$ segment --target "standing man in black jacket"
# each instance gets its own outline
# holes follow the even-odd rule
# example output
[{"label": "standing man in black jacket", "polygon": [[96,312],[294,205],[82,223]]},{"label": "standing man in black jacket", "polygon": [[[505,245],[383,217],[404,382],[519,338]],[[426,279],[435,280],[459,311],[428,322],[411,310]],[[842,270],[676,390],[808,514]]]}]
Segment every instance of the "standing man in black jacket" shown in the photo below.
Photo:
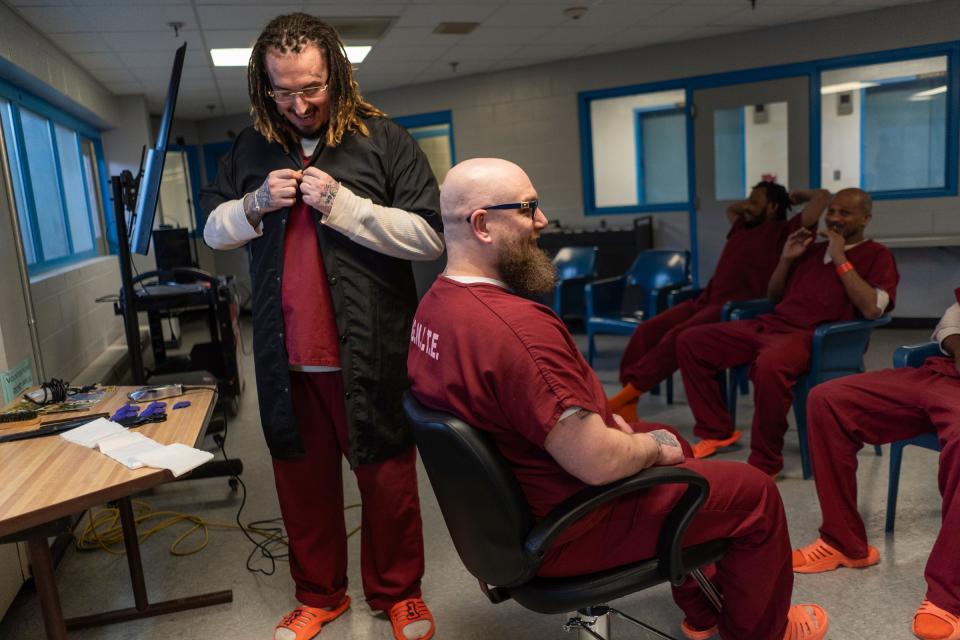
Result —
[{"label": "standing man in black jacket", "polygon": [[216,181],[203,191],[202,206],[209,215],[204,232],[206,243],[217,250],[249,245],[253,291],[254,354],[262,424],[271,454],[282,515],[290,544],[290,565],[300,606],[282,618],[275,631],[274,640],[307,640],[348,608],[341,455],[346,456],[356,476],[362,497],[361,568],[365,598],[372,609],[389,612],[396,640],[428,639],[434,634],[434,620],[421,598],[420,582],[424,568],[422,534],[412,437],[402,415],[401,394],[408,385],[405,365],[408,339],[417,298],[409,260],[432,260],[441,254],[438,188],[425,156],[409,135],[361,97],[337,33],[329,25],[314,17],[294,12],[271,20],[256,42],[248,66],[248,83],[255,125],[239,133],[229,154],[221,163]]}]

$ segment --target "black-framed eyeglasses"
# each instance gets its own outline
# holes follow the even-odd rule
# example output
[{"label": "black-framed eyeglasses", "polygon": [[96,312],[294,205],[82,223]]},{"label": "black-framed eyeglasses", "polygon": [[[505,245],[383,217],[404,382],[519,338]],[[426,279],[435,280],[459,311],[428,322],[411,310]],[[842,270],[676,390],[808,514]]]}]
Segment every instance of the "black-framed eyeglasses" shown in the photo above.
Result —
[{"label": "black-framed eyeglasses", "polygon": [[286,104],[290,103],[298,96],[307,99],[315,98],[323,94],[328,89],[328,83],[307,87],[296,91],[283,89],[277,90],[268,90],[266,94],[279,104]]},{"label": "black-framed eyeglasses", "polygon": [[[539,206],[539,200],[538,200],[525,201],[481,207],[481,209],[488,210],[518,210],[524,215],[529,215],[532,220],[535,216]],[[467,216],[467,221],[469,222],[471,216]]]}]

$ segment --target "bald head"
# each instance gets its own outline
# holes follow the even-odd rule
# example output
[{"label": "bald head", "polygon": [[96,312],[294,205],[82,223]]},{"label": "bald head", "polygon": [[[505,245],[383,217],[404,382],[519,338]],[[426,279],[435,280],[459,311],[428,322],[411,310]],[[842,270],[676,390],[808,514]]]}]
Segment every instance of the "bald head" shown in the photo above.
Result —
[{"label": "bald head", "polygon": [[525,197],[523,191],[532,189],[529,178],[520,167],[509,161],[493,158],[477,158],[464,161],[456,165],[448,172],[441,189],[441,213],[445,228],[452,230],[457,227],[457,222],[463,222],[472,212],[487,206],[516,201]]},{"label": "bald head", "polygon": [[839,200],[846,206],[857,209],[868,214],[872,212],[872,198],[868,192],[858,188],[847,188],[839,191],[835,194],[834,198]]}]

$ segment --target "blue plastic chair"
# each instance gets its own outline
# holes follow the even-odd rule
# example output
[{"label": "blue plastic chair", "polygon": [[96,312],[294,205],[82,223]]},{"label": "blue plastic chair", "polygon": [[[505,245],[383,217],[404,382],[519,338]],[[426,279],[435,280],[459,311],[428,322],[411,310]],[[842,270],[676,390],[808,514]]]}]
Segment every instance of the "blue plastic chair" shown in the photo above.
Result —
[{"label": "blue plastic chair", "polygon": [[[890,466],[885,527],[886,532],[893,532],[895,521],[903,450],[906,446],[913,445],[939,452],[941,448],[936,432],[927,432],[914,437],[891,443],[890,458]],[[919,367],[928,357],[942,355],[938,343],[930,342],[921,345],[903,346],[896,350],[893,357],[893,368],[910,367]]]},{"label": "blue plastic chair", "polygon": [[563,319],[569,316],[576,317],[585,317],[584,298],[584,285],[596,277],[596,258],[598,249],[595,245],[591,247],[564,247],[559,250],[553,259],[553,263],[557,271],[558,277],[551,306],[559,318]]},{"label": "blue plastic chair", "polygon": [[[592,365],[596,352],[594,335],[606,334],[631,336],[643,318],[651,318],[667,306],[669,292],[689,284],[689,252],[670,250],[647,250],[640,253],[626,273],[617,277],[593,281],[584,287],[588,349],[587,361]],[[624,296],[628,291],[640,293],[639,310],[624,310]]]},{"label": "blue plastic chair", "polygon": [[[803,478],[808,480],[812,475],[806,429],[806,406],[808,393],[815,385],[841,377],[865,372],[864,356],[873,329],[888,324],[892,318],[886,314],[875,320],[862,319],[829,323],[818,326],[814,332],[812,340],[810,370],[798,378],[793,391],[793,405],[799,440]],[[725,305],[724,314],[731,320],[752,318],[773,311],[773,306],[765,299],[741,302],[733,301]],[[735,421],[736,389],[742,373],[735,369],[730,372],[728,387],[728,402],[732,405],[731,416]],[[882,449],[877,445],[875,449],[876,455],[882,455]]]}]

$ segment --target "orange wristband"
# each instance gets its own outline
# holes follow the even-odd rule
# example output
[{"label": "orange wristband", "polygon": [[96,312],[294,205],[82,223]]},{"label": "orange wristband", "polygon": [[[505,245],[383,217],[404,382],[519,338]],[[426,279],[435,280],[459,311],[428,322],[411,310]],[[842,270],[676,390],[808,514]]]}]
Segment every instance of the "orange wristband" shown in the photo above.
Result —
[{"label": "orange wristband", "polygon": [[838,276],[842,276],[846,273],[855,269],[851,262],[847,261],[836,267],[836,271]]}]

